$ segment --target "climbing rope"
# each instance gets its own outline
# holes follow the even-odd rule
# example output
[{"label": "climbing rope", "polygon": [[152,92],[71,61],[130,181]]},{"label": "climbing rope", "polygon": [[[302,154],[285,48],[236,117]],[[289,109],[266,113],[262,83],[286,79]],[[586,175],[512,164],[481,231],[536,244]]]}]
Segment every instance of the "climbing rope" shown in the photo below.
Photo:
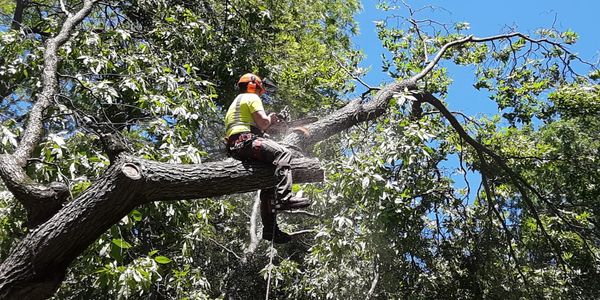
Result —
[{"label": "climbing rope", "polygon": [[274,253],[274,244],[275,226],[273,226],[273,238],[271,239],[270,250],[270,257],[269,266],[268,277],[266,293],[265,300],[268,300],[269,298],[270,288],[270,284],[272,276],[273,261]]}]

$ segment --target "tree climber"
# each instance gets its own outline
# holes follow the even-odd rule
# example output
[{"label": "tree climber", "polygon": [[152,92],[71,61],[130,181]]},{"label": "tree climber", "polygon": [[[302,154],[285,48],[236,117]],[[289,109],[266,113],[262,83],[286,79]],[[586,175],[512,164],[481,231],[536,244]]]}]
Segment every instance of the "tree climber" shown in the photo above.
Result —
[{"label": "tree climber", "polygon": [[243,75],[238,82],[239,93],[230,106],[225,116],[226,134],[226,148],[229,155],[234,158],[242,161],[251,160],[275,164],[275,174],[277,178],[276,187],[260,190],[261,210],[261,217],[263,225],[263,239],[279,243],[288,243],[291,239],[290,235],[279,230],[276,220],[276,211],[307,207],[311,203],[305,198],[294,197],[291,192],[292,182],[291,168],[290,163],[292,156],[289,150],[276,142],[265,138],[264,131],[279,120],[275,113],[266,114],[260,97],[266,92],[262,80],[256,75],[249,73]]}]

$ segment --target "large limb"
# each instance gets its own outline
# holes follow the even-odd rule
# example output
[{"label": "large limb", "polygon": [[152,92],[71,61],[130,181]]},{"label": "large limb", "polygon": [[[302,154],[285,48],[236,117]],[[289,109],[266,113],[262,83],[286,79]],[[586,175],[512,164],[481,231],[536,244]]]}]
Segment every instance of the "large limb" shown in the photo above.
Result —
[{"label": "large limb", "polygon": [[417,89],[416,82],[412,78],[390,84],[379,90],[373,98],[369,101],[362,101],[361,99],[353,100],[343,107],[314,123],[304,126],[308,133],[298,131],[294,131],[287,136],[283,141],[284,144],[302,148],[310,147],[316,143],[365,121],[373,120],[382,115],[387,109],[390,101],[396,93],[400,93],[406,89],[413,90]]},{"label": "large limb", "polygon": [[[46,185],[33,182],[27,175],[24,170],[35,149],[38,145],[43,134],[43,121],[44,113],[52,104],[58,89],[57,73],[58,63],[58,50],[69,38],[75,29],[91,11],[96,0],[86,0],[78,12],[66,18],[58,34],[54,37],[47,40],[45,44],[43,73],[42,74],[42,89],[38,95],[29,113],[26,127],[14,154],[0,155],[0,175],[8,188],[23,205],[28,213],[28,227],[33,227],[43,222],[53,215],[67,198],[69,194],[66,185],[58,182]],[[25,1],[18,1],[17,4],[23,6]]]},{"label": "large limb", "polygon": [[[0,299],[44,299],[52,295],[62,280],[69,264],[84,250],[104,232],[135,207],[152,201],[163,200],[197,199],[253,191],[274,186],[277,179],[274,175],[274,167],[263,164],[240,163],[234,160],[196,165],[183,165],[160,163],[131,157],[123,154],[117,157],[105,174],[81,195],[69,203],[47,221],[32,231],[19,243],[13,248],[9,256],[0,266]],[[317,159],[299,158],[292,160],[292,171],[296,182],[315,182],[323,180],[323,172]]]},{"label": "large limb", "polygon": [[[521,38],[532,44],[543,45],[547,45],[559,48],[567,55],[573,54],[561,44],[547,39],[534,39],[529,36],[519,32],[504,34],[486,37],[481,37],[467,36],[444,44],[420,72],[406,79],[389,84],[383,87],[374,95],[370,101],[364,101],[360,99],[349,102],[347,105],[316,122],[303,127],[308,130],[308,134],[298,131],[288,135],[284,140],[284,144],[292,145],[301,148],[308,147],[316,143],[342,131],[350,128],[357,124],[365,121],[372,120],[382,115],[387,109],[390,101],[396,93],[413,92],[418,90],[417,82],[421,81],[424,78],[435,68],[450,49],[472,43],[484,43]],[[564,60],[563,61],[568,67],[568,61]],[[376,89],[369,87],[369,91]]]}]

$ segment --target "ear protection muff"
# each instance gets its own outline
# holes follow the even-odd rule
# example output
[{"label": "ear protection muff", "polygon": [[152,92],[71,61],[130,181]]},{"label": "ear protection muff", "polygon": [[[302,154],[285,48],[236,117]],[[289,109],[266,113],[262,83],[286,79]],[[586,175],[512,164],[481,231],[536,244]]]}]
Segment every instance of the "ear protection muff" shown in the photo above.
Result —
[{"label": "ear protection muff", "polygon": [[250,82],[249,80],[247,87],[247,92],[251,93],[255,93],[256,91],[257,84],[256,83],[256,76],[252,75],[250,78]]},{"label": "ear protection muff", "polygon": [[265,91],[264,87],[263,87],[261,79],[257,76],[251,73],[247,73],[242,76],[238,82],[238,85],[242,84],[240,83],[245,83],[245,91],[248,93],[255,93],[261,96]]}]

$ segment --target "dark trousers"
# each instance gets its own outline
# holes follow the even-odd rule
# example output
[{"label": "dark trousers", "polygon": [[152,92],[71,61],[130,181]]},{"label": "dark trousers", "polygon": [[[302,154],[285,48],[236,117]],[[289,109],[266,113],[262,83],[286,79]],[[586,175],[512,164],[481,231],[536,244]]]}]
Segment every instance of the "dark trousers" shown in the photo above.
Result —
[{"label": "dark trousers", "polygon": [[284,147],[272,140],[266,139],[252,133],[243,133],[232,135],[227,144],[227,150],[230,156],[239,160],[252,160],[275,165],[275,174],[277,178],[277,183],[274,188],[264,189],[260,191],[261,207],[261,217],[263,225],[265,229],[271,229],[277,225],[274,207],[276,202],[286,202],[291,196],[292,179],[290,162],[292,157],[291,153]]}]

